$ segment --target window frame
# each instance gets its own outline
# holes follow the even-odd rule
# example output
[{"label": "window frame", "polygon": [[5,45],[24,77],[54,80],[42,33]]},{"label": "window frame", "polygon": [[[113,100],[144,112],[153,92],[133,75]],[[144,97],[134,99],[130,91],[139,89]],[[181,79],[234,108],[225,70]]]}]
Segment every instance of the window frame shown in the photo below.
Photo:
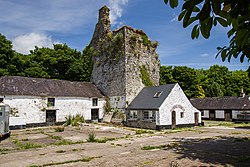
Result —
[{"label": "window frame", "polygon": [[180,118],[184,118],[184,112],[182,110],[180,113]]},{"label": "window frame", "polygon": [[48,98],[47,101],[47,107],[54,107],[55,105],[55,98]]},{"label": "window frame", "polygon": [[92,106],[96,107],[97,105],[98,107],[98,98],[92,98]]}]

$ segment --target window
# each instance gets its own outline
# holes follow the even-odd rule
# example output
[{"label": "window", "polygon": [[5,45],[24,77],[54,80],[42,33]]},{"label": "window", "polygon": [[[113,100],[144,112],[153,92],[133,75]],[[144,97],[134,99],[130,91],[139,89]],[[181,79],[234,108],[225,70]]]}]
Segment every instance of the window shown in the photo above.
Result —
[{"label": "window", "polygon": [[204,116],[204,110],[201,111],[201,116]]},{"label": "window", "polygon": [[154,98],[159,98],[162,93],[163,92],[156,92],[154,96]]},{"label": "window", "polygon": [[180,117],[183,118],[184,116],[184,112],[180,112]]},{"label": "window", "polygon": [[144,119],[149,119],[149,111],[145,111],[144,114]]},{"label": "window", "polygon": [[2,116],[3,115],[1,111],[0,112],[0,116]]},{"label": "window", "polygon": [[137,111],[130,111],[130,119],[137,119],[138,113],[137,115]]},{"label": "window", "polygon": [[47,108],[48,107],[55,106],[55,98],[48,98]]},{"label": "window", "polygon": [[92,101],[92,106],[98,106],[98,99],[97,98],[93,98]]},{"label": "window", "polygon": [[155,112],[153,111],[144,111],[143,114],[143,118],[146,120],[153,120],[154,122],[155,118]]},{"label": "window", "polygon": [[0,98],[0,103],[3,102],[4,99],[2,98]]}]

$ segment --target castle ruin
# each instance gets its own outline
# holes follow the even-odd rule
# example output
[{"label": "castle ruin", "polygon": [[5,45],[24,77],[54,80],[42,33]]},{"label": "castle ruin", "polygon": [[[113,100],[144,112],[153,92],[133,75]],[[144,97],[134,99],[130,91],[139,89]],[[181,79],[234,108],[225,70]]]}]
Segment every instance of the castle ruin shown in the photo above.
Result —
[{"label": "castle ruin", "polygon": [[99,10],[99,18],[90,44],[96,52],[92,59],[93,63],[93,68],[91,80],[109,99],[112,108],[125,109],[130,102],[136,97],[143,87],[148,86],[155,86],[159,85],[159,74],[160,62],[156,50],[158,43],[156,42],[151,42],[145,33],[141,30],[137,30],[131,27],[125,26],[113,31],[110,30],[109,8],[105,6]]}]

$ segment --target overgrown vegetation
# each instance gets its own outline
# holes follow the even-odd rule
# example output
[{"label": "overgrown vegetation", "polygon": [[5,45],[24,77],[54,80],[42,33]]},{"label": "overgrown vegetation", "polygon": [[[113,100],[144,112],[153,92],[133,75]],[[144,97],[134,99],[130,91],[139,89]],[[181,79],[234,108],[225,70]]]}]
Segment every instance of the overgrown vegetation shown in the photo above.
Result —
[{"label": "overgrown vegetation", "polygon": [[81,114],[77,114],[74,116],[75,115],[71,116],[73,115],[67,115],[69,116],[65,117],[66,121],[65,125],[67,126],[71,125],[72,126],[79,126],[80,124],[85,122],[84,116],[81,115]]},{"label": "overgrown vegetation", "polygon": [[107,97],[106,96],[105,101],[106,102],[104,108],[106,113],[110,113],[111,111],[111,106],[109,97]]},{"label": "overgrown vegetation", "polygon": [[179,144],[177,143],[172,143],[165,145],[153,146],[147,145],[149,146],[144,146],[140,149],[145,150],[161,149],[166,149],[166,148],[170,149],[174,148],[179,147]]},{"label": "overgrown vegetation", "polygon": [[18,140],[13,140],[12,142],[18,146],[18,150],[19,148],[20,150],[24,149],[39,148],[43,146],[43,145],[35,143],[27,142],[22,142]]},{"label": "overgrown vegetation", "polygon": [[152,82],[149,74],[147,69],[145,65],[141,65],[143,66],[140,66],[140,72],[141,76],[140,74],[143,84],[146,86],[153,86],[153,82]]},{"label": "overgrown vegetation", "polygon": [[155,133],[151,130],[137,129],[139,130],[135,130],[136,134],[144,134],[147,133],[151,134]]},{"label": "overgrown vegetation", "polygon": [[100,143],[106,143],[108,141],[112,141],[117,139],[115,138],[106,138],[108,137],[100,138],[101,139],[96,138],[96,135],[92,132],[90,133],[89,133],[88,137],[87,142]]}]

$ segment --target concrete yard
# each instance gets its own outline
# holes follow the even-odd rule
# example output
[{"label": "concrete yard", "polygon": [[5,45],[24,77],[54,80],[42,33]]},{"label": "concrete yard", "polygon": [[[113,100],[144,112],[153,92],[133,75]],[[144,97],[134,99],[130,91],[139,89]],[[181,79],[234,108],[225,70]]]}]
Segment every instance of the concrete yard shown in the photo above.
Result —
[{"label": "concrete yard", "polygon": [[[205,166],[249,166],[250,162],[250,129],[248,125],[238,127],[223,125],[217,126],[216,123],[203,127],[187,128],[172,130],[155,131],[151,130],[144,130],[104,124],[84,124],[78,127],[65,127],[63,132],[59,132],[60,128],[54,127],[33,128],[18,130],[13,130],[10,138],[5,139],[0,142],[0,167],[16,167],[61,166],[65,167],[70,166],[76,167],[85,166],[100,166],[104,167],[121,166],[153,166],[172,167]],[[92,142],[87,141],[92,134],[94,136]]]}]

